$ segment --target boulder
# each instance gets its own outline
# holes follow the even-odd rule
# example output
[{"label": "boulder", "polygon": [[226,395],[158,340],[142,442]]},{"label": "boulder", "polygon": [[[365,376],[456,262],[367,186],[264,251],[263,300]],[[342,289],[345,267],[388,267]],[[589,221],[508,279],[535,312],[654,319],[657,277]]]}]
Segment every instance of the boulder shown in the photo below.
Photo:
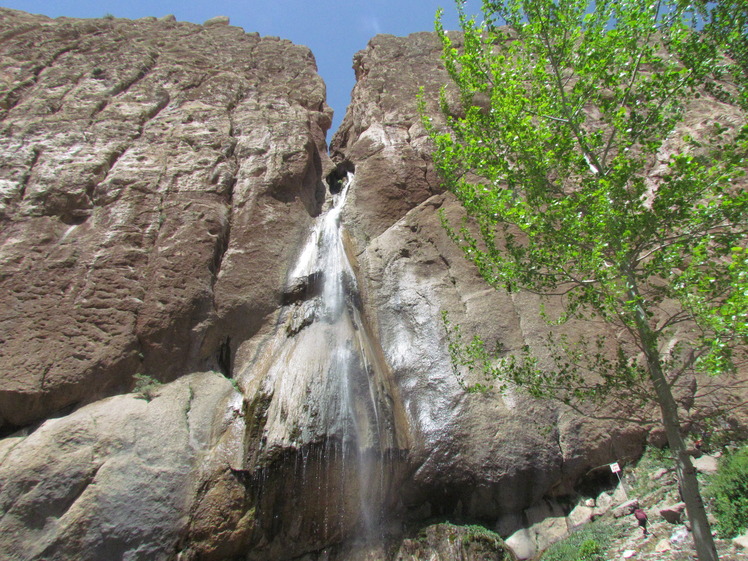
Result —
[{"label": "boulder", "polygon": [[581,504],[575,507],[567,516],[567,522],[569,530],[571,531],[578,527],[591,521],[595,512],[594,507],[591,507]]},{"label": "boulder", "polygon": [[530,527],[530,530],[533,535],[539,551],[544,550],[554,543],[563,539],[569,535],[569,530],[565,517],[560,516],[547,518],[541,522],[535,524]]},{"label": "boulder", "polygon": [[686,542],[691,538],[691,534],[689,530],[686,526],[679,526],[674,529],[670,536],[669,540],[671,544],[682,544]]},{"label": "boulder", "polygon": [[680,503],[673,504],[660,509],[659,513],[665,520],[671,524],[678,524],[682,522],[685,511],[686,506],[684,502],[678,502]]},{"label": "boulder", "polygon": [[673,471],[665,468],[660,468],[654,472],[649,475],[649,478],[654,481],[655,481],[662,478],[663,477],[671,471]]},{"label": "boulder", "polygon": [[524,560],[534,558],[537,552],[537,546],[529,530],[525,528],[523,528],[514,533],[504,541],[507,546],[518,560]]},{"label": "boulder", "polygon": [[192,511],[196,489],[206,484],[200,469],[218,445],[219,428],[236,393],[227,379],[216,373],[204,373],[185,377],[174,383],[162,386],[151,401],[134,394],[117,396],[86,406],[67,416],[48,420],[26,436],[16,437],[0,462],[0,477],[4,483],[0,495],[0,557],[7,559],[45,560],[146,557],[150,559],[164,559],[178,549],[181,532]]},{"label": "boulder", "polygon": [[599,516],[608,512],[613,505],[613,499],[610,493],[606,492],[601,492],[596,499],[595,516]]},{"label": "boulder", "polygon": [[620,503],[624,501],[628,501],[629,499],[628,493],[623,483],[624,482],[620,482],[613,492],[612,499],[613,503]]},{"label": "boulder", "polygon": [[634,509],[639,508],[639,504],[638,499],[631,499],[616,507],[613,511],[613,515],[615,518],[619,518],[623,517],[632,513]]},{"label": "boulder", "polygon": [[718,470],[718,458],[714,456],[705,454],[698,458],[693,459],[692,462],[695,469],[701,473],[710,474],[715,474]]},{"label": "boulder", "polygon": [[748,531],[742,535],[736,537],[732,539],[733,544],[737,547],[741,549],[748,550]]}]

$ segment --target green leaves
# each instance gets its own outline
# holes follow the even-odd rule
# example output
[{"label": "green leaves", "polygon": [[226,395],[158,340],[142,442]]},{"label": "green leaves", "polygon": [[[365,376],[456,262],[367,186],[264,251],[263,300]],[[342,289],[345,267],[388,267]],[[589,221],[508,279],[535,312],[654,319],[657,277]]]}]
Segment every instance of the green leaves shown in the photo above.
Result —
[{"label": "green leaves", "polygon": [[[672,141],[686,104],[705,92],[698,90],[721,76],[725,61],[714,41],[694,28],[719,29],[728,34],[724,16],[680,2],[548,0],[484,1],[482,24],[459,12],[465,38],[456,44],[436,22],[443,43],[445,63],[465,110],[451,115],[445,91],[441,103],[448,129],[436,130],[428,119],[424,121],[436,146],[434,161],[450,191],[458,197],[471,219],[459,226],[444,223],[451,235],[490,285],[511,290],[523,289],[546,295],[564,295],[568,318],[598,317],[634,331],[640,310],[649,318],[655,343],[672,326],[688,319],[698,324],[698,364],[709,370],[728,368],[730,348],[745,339],[745,260],[729,249],[744,247],[748,206],[745,190],[732,186],[745,172],[746,130],[737,135],[723,124],[715,123],[712,136]],[[672,316],[655,321],[653,311],[666,301],[680,303]],[[631,300],[632,285],[639,296]]]},{"label": "green leaves", "polygon": [[710,482],[708,492],[712,501],[717,522],[717,528],[721,536],[728,539],[739,535],[748,528],[748,447],[744,447],[721,459],[718,473]]},{"label": "green leaves", "polygon": [[[541,364],[529,348],[493,352],[477,337],[465,345],[458,329],[445,321],[452,361],[467,390],[486,392],[497,382],[501,391],[518,386],[534,397],[555,399],[586,411],[602,402],[621,407],[629,419],[637,401],[657,400],[670,446],[675,454],[699,559],[711,561],[717,557],[695,477],[689,468],[672,388],[695,368],[716,374],[733,368],[734,356],[743,356],[748,338],[748,235],[748,193],[743,185],[748,147],[745,115],[722,122],[716,115],[704,130],[681,131],[688,104],[738,102],[747,107],[746,0],[732,0],[694,5],[676,0],[504,0],[484,0],[481,24],[460,12],[464,39],[452,41],[437,22],[444,49],[444,61],[462,103],[462,110],[450,110],[446,89],[440,102],[447,129],[436,129],[428,118],[423,119],[435,146],[434,161],[447,186],[465,208],[468,218],[458,226],[443,221],[450,235],[491,286],[512,291],[521,289],[556,298],[566,308],[559,321],[594,319],[615,326],[616,337],[572,340],[552,335],[544,347],[551,352]],[[473,373],[481,373],[485,379],[477,382]],[[742,132],[734,124],[742,118]]]}]

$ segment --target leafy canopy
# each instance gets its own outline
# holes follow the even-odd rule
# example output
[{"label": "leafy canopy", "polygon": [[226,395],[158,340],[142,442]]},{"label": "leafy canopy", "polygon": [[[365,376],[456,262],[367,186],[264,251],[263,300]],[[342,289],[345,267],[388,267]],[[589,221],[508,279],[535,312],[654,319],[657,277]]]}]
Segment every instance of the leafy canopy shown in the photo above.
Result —
[{"label": "leafy canopy", "polygon": [[[598,318],[626,327],[642,351],[683,321],[695,321],[699,328],[679,369],[695,366],[714,373],[733,367],[733,350],[748,338],[748,255],[745,248],[748,195],[741,182],[745,173],[748,131],[726,118],[691,136],[680,126],[689,103],[724,103],[726,114],[742,116],[730,99],[738,103],[741,92],[723,79],[740,73],[734,62],[719,52],[719,43],[698,30],[711,21],[707,10],[676,1],[483,0],[483,21],[479,23],[460,12],[463,38],[436,27],[444,46],[444,63],[458,90],[459,104],[444,90],[440,107],[447,121],[444,129],[428,116],[423,119],[435,143],[434,161],[447,186],[463,205],[476,227],[445,225],[487,282],[494,287],[563,296],[566,314],[557,320]],[[582,362],[589,367],[606,355],[599,342],[584,342],[585,353],[572,343],[560,342],[566,356],[555,373],[573,377],[555,384],[583,383],[577,373]],[[646,375],[620,347],[618,357],[597,368],[608,377],[598,390]],[[524,371],[514,362],[510,370],[526,382],[534,365],[527,363]],[[540,396],[554,385],[547,377],[533,387]],[[581,397],[594,395],[595,388],[586,387]]]}]

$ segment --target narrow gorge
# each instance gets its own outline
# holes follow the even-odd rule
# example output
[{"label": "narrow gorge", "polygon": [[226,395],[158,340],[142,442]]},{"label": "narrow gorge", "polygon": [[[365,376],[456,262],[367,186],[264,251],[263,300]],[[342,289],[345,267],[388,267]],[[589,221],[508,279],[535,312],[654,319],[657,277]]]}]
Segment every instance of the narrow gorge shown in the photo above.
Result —
[{"label": "narrow gorge", "polygon": [[[435,34],[377,35],[352,59],[357,82],[341,127],[327,143],[332,114],[311,50],[278,37],[259,37],[218,18],[199,25],[162,19],[53,19],[0,8],[0,558],[19,561],[110,560],[176,561],[512,559],[500,541],[471,540],[471,524],[481,524],[504,538],[519,536],[535,551],[571,526],[567,516],[579,498],[615,485],[598,467],[635,461],[648,443],[665,443],[655,412],[643,411],[632,420],[595,420],[513,390],[467,393],[452,369],[441,313],[446,310],[464,331],[511,350],[529,346],[546,359],[548,324],[539,317],[540,300],[530,293],[505,294],[487,287],[441,226],[440,212],[458,224],[463,209],[439,184],[416,103],[419,90],[432,110],[447,79]],[[684,378],[676,391],[684,419],[695,422],[719,408],[734,427],[746,428],[744,371],[732,379]],[[686,124],[696,133],[710,121],[742,122],[738,108],[705,98],[689,110]],[[575,323],[563,327],[575,333],[601,333],[599,325]]]}]

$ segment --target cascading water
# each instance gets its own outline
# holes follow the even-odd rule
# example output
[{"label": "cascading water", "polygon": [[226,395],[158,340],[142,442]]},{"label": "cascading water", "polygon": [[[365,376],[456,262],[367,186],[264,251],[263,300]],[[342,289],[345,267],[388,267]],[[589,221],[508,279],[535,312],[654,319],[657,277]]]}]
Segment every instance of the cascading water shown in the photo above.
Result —
[{"label": "cascading water", "polygon": [[404,416],[398,412],[387,367],[381,350],[364,317],[356,275],[347,250],[341,216],[348,192],[356,180],[350,174],[339,192],[332,195],[329,209],[318,217],[288,279],[283,310],[274,336],[264,345],[252,370],[263,396],[250,413],[257,420],[248,440],[260,443],[248,453],[249,467],[262,473],[257,485],[258,518],[264,522],[265,539],[269,541],[286,533],[309,533],[321,547],[354,536],[371,540],[378,536],[380,519],[392,481],[393,460],[405,446]]}]

